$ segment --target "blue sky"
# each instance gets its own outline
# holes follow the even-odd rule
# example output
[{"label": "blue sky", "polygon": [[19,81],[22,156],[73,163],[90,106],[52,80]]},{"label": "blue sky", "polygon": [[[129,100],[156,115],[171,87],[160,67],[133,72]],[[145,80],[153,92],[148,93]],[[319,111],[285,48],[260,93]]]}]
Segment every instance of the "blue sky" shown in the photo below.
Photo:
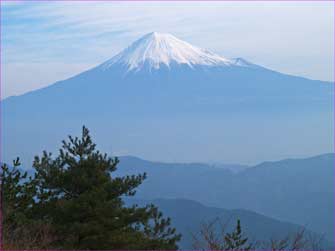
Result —
[{"label": "blue sky", "polygon": [[334,29],[333,2],[327,2],[183,2],[179,3],[175,2],[166,3],[160,2],[24,2],[1,2],[2,54],[2,97],[21,94],[39,88],[68,77],[94,66],[110,58],[137,38],[152,31],[167,32],[193,44],[210,50],[226,57],[242,57],[252,62],[283,72],[315,79],[333,81],[334,57]]}]

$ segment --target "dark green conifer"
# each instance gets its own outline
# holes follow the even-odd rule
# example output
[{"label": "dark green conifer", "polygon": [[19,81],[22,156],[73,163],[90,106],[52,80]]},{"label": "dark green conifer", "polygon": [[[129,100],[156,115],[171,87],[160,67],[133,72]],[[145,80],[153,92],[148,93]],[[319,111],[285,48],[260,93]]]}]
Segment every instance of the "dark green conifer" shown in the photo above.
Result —
[{"label": "dark green conifer", "polygon": [[81,139],[69,137],[69,141],[64,141],[57,157],[53,158],[51,154],[46,152],[40,157],[35,157],[33,165],[36,171],[35,179],[37,191],[37,204],[35,213],[40,218],[50,221],[55,228],[57,238],[53,243],[55,247],[66,249],[178,249],[176,244],[181,236],[175,233],[175,229],[170,227],[170,219],[164,219],[158,209],[152,205],[141,207],[136,206],[126,207],[123,200],[124,196],[133,196],[137,187],[146,179],[146,174],[118,177],[113,175],[119,161],[95,150],[96,146],[92,141],[87,128],[83,127]]},{"label": "dark green conifer", "polygon": [[248,244],[248,238],[244,238],[242,234],[241,223],[240,225],[240,221],[238,218],[236,228],[233,232],[229,233],[226,234],[224,238],[225,244],[225,248],[224,246],[223,250],[250,250],[252,245]]}]

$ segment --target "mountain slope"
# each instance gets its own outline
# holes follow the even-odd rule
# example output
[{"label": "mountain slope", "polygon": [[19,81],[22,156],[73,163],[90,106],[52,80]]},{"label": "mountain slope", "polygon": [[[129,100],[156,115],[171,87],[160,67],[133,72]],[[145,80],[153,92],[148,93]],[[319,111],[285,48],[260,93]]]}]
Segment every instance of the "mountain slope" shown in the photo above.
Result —
[{"label": "mountain slope", "polygon": [[19,96],[7,98],[1,102],[3,125],[3,160],[8,162],[19,154],[24,164],[30,163],[34,154],[46,149],[53,150],[66,135],[78,132],[83,124],[91,129],[103,150],[121,152],[144,157],[167,160],[217,161],[224,160],[231,162],[254,162],[263,159],[276,159],[294,154],[309,155],[332,150],[333,126],[333,85],[327,82],[313,80],[282,74],[248,62],[243,59],[228,59],[186,43],[170,35],[153,33],[145,36],[113,58],[94,68],[68,79],[60,81],[42,89]]},{"label": "mountain slope", "polygon": [[[259,241],[267,242],[273,239],[279,240],[283,239],[289,235],[293,235],[302,229],[304,227],[301,226],[281,221],[258,214],[251,211],[238,209],[229,210],[220,208],[211,207],[207,207],[195,201],[182,199],[158,199],[150,201],[132,199],[127,202],[129,203],[146,204],[151,203],[155,204],[162,211],[164,215],[171,218],[173,226],[176,227],[177,231],[182,234],[182,238],[179,244],[179,248],[185,250],[191,250],[194,241],[192,235],[199,236],[202,223],[209,223],[216,220],[225,226],[225,231],[228,232],[233,231],[236,225],[237,218],[241,220],[243,233],[248,237],[251,242]],[[317,235],[307,230],[306,231],[306,239],[311,235],[315,236]],[[325,240],[324,245],[331,245]],[[217,230],[219,234],[220,229]]]},{"label": "mountain slope", "polygon": [[234,174],[228,170],[206,166],[176,165],[172,163],[166,164],[145,161],[127,157],[120,159],[118,173],[123,175],[147,172],[148,179],[140,186],[137,196],[144,199],[167,198],[183,198],[198,201],[208,206],[231,209],[240,208],[254,211],[268,216],[302,225],[316,232],[323,233],[331,240],[334,236],[334,154],[327,154],[305,159],[293,159],[274,162],[267,162]]}]

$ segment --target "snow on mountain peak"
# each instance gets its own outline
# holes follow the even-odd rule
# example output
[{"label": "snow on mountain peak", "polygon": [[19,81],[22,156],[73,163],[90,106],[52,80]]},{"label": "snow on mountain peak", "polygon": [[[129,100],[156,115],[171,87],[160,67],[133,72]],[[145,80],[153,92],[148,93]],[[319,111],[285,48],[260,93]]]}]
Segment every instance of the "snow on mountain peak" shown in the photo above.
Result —
[{"label": "snow on mountain peak", "polygon": [[125,65],[130,70],[138,70],[142,68],[146,65],[151,69],[158,69],[162,65],[170,66],[172,64],[185,64],[191,67],[195,65],[213,66],[220,65],[227,65],[227,66],[236,64],[234,60],[228,59],[203,49],[194,46],[186,42],[181,40],[170,34],[154,32],[147,34],[133,43],[128,47],[102,65],[103,69],[107,69],[113,65],[118,64]]}]

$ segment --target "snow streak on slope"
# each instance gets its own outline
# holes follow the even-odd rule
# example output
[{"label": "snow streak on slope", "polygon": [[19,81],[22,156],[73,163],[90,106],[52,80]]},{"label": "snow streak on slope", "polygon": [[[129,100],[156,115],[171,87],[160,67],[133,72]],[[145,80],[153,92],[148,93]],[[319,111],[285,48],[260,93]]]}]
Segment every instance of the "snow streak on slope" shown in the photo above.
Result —
[{"label": "snow streak on slope", "polygon": [[236,61],[225,58],[210,52],[194,46],[177,38],[170,34],[165,34],[154,32],[146,35],[136,41],[127,48],[108,61],[101,65],[103,69],[107,69],[116,64],[124,65],[130,70],[139,70],[146,66],[150,69],[158,69],[161,65],[165,65],[169,68],[171,64],[185,64],[191,67],[195,65],[214,66],[227,66],[236,65]]}]

